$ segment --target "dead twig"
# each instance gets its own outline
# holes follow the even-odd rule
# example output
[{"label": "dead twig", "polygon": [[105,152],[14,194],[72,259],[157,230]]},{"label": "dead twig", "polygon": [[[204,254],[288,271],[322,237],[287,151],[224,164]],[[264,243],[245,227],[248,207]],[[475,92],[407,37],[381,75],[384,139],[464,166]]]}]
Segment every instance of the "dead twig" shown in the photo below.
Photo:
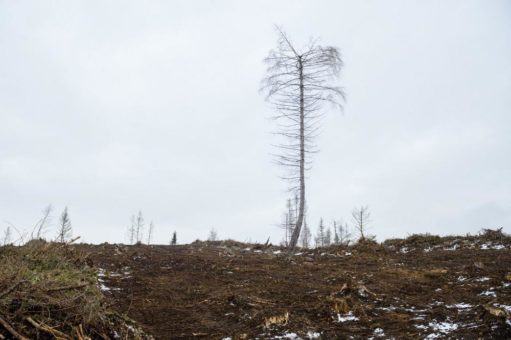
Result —
[{"label": "dead twig", "polygon": [[29,317],[27,317],[26,320],[35,327],[40,330],[47,333],[52,335],[57,338],[68,339],[72,339],[69,336],[47,325],[37,323],[36,321]]},{"label": "dead twig", "polygon": [[21,280],[16,283],[1,293],[0,294],[0,299],[9,294],[13,291],[19,286],[24,283],[29,282],[26,280]]},{"label": "dead twig", "polygon": [[88,284],[81,284],[79,285],[70,286],[55,288],[46,290],[46,292],[54,292],[67,290],[71,290],[84,288],[88,286]]},{"label": "dead twig", "polygon": [[85,334],[83,330],[82,324],[81,324],[77,327],[75,327],[75,331],[77,335],[78,340],[90,340],[91,338],[86,335]]},{"label": "dead twig", "polygon": [[0,324],[15,338],[19,340],[28,340],[30,339],[20,334],[6,321],[0,317]]}]

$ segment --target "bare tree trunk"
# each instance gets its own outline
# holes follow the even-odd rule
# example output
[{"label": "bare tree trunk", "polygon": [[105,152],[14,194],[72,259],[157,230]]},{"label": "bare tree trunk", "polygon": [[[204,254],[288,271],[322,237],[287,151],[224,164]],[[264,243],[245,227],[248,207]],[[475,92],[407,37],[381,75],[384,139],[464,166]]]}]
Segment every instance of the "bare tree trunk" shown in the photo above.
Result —
[{"label": "bare tree trunk", "polygon": [[312,42],[302,51],[297,51],[283,31],[277,27],[279,34],[278,46],[276,50],[271,50],[265,61],[268,65],[267,75],[263,80],[262,90],[267,93],[266,97],[274,106],[277,112],[274,119],[286,122],[279,124],[279,130],[278,134],[286,138],[291,143],[283,143],[279,145],[282,152],[277,158],[277,164],[284,166],[290,171],[288,177],[283,177],[292,183],[292,188],[298,197],[298,212],[292,222],[293,228],[289,245],[290,251],[296,247],[304,224],[306,199],[305,190],[305,172],[309,170],[310,159],[305,157],[310,153],[315,151],[313,142],[322,113],[323,105],[329,103],[342,109],[341,101],[345,98],[342,89],[334,84],[343,64],[338,49],[331,46],[320,46]]},{"label": "bare tree trunk", "polygon": [[364,210],[362,209],[361,208],[359,215],[360,215],[359,219],[360,218],[359,230],[361,235],[361,239],[364,240],[365,240],[364,230],[365,226]]},{"label": "bare tree trunk", "polygon": [[299,83],[300,95],[300,171],[300,195],[299,212],[295,228],[294,228],[289,247],[292,251],[296,246],[301,230],[303,222],[305,202],[305,134],[304,99],[303,68],[302,59],[301,55],[298,59],[299,65],[299,77],[300,85]]}]

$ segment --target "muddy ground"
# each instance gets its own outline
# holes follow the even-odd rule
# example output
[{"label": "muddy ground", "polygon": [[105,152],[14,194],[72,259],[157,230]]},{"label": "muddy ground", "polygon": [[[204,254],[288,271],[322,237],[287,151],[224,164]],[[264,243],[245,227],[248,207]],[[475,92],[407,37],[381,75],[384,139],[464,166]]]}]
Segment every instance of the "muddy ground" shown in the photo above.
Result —
[{"label": "muddy ground", "polygon": [[395,338],[399,339],[438,338],[511,338],[511,243],[509,239],[451,238],[395,240],[381,245],[368,243],[353,247],[335,247],[311,250],[297,250],[291,256],[278,247],[227,242],[198,242],[185,246],[107,245],[80,245],[97,267],[100,285],[115,309],[126,313],[158,339],[186,339],[191,338],[226,339],[292,339]]}]

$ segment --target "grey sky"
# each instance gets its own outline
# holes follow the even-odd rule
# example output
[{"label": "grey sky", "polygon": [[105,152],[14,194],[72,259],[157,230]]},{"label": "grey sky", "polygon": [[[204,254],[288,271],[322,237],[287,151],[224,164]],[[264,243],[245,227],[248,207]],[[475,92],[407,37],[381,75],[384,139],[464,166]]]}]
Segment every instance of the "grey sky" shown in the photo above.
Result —
[{"label": "grey sky", "polygon": [[273,24],[281,25],[298,45],[305,44],[311,36],[341,49],[345,63],[341,83],[348,95],[344,113],[327,112],[308,186],[309,222],[314,228],[319,220],[348,219],[353,206],[369,204],[374,220],[370,231],[381,239],[421,232],[445,234],[475,232],[484,227],[501,227],[511,232],[511,1],[149,1],[0,1],[0,232],[9,221],[19,228],[29,230],[50,202],[58,214],[67,204],[76,234],[89,242],[123,242],[130,216],[140,210],[156,224],[155,242],[167,244],[174,229],[182,243],[205,237],[212,226],[222,238],[279,242],[282,233],[274,225],[280,222],[286,199],[286,184],[277,177],[283,172],[271,163],[272,110],[257,91],[265,70],[262,60],[277,42]]}]

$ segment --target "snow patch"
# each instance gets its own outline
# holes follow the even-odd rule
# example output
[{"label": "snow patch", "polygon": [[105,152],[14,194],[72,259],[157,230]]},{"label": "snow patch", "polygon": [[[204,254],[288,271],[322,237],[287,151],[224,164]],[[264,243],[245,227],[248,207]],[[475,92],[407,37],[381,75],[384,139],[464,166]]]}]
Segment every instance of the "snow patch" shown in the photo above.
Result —
[{"label": "snow patch", "polygon": [[495,250],[499,250],[507,248],[503,245],[502,244],[498,244],[486,243],[481,245],[480,249],[484,250],[488,250],[490,249]]},{"label": "snow patch", "polygon": [[352,312],[350,311],[349,313],[345,314],[337,314],[337,322],[341,322],[352,321],[357,321],[360,319],[355,316],[354,316]]},{"label": "snow patch", "polygon": [[484,277],[476,279],[473,281],[480,282],[485,282],[490,280],[491,279],[487,277]]},{"label": "snow patch", "polygon": [[384,330],[381,328],[376,328],[375,330],[374,328],[373,334],[374,336],[381,337],[385,336]]},{"label": "snow patch", "polygon": [[473,308],[473,306],[469,304],[465,303],[457,303],[459,304],[448,305],[445,307],[450,308],[455,308],[459,310],[463,310]]},{"label": "snow patch", "polygon": [[102,283],[100,283],[100,287],[101,291],[110,291],[110,288],[105,285]]},{"label": "snow patch", "polygon": [[445,338],[445,335],[449,333],[458,329],[458,325],[454,323],[446,321],[447,322],[438,322],[435,319],[426,326],[424,325],[415,325],[416,328],[423,330],[429,329],[435,332],[431,333],[426,336],[425,339],[430,339]]},{"label": "snow patch", "polygon": [[486,296],[497,297],[496,293],[493,291],[492,290],[493,288],[492,287],[491,289],[484,291],[479,294],[481,296]]},{"label": "snow patch", "polygon": [[307,338],[310,339],[317,339],[321,337],[321,333],[317,332],[309,331],[307,333]]},{"label": "snow patch", "polygon": [[296,333],[292,332],[288,333],[287,333],[281,336],[276,336],[270,339],[293,339],[297,340],[301,339]]},{"label": "snow patch", "polygon": [[454,323],[448,322],[441,322],[431,321],[428,326],[435,331],[440,332],[444,334],[454,331],[458,329],[458,325]]},{"label": "snow patch", "polygon": [[511,314],[511,305],[497,304],[496,305],[496,306],[504,309],[509,313]]}]

